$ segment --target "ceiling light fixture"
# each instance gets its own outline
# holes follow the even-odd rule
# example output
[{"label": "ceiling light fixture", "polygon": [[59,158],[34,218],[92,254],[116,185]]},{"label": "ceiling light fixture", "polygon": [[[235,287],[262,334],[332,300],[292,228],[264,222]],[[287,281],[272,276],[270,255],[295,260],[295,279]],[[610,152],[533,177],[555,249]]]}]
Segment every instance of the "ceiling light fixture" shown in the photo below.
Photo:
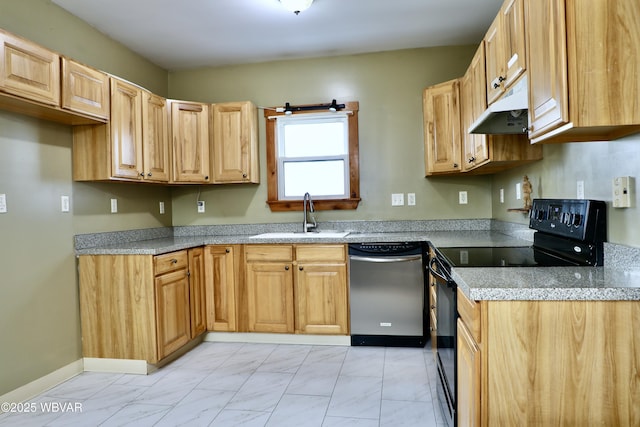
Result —
[{"label": "ceiling light fixture", "polygon": [[313,0],[280,0],[281,4],[288,10],[294,12],[297,16],[300,12],[309,8],[313,2]]}]

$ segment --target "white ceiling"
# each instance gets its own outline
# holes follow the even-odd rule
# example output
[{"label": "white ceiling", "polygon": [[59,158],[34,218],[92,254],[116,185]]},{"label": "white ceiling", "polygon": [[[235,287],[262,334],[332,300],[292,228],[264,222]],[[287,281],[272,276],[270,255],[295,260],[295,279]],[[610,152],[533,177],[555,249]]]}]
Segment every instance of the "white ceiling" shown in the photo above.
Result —
[{"label": "white ceiling", "polygon": [[105,34],[158,65],[168,70],[173,70],[298,58],[362,53],[411,48],[479,43],[500,7],[502,0],[315,0],[311,8],[297,15],[285,10],[277,0],[51,0]]}]

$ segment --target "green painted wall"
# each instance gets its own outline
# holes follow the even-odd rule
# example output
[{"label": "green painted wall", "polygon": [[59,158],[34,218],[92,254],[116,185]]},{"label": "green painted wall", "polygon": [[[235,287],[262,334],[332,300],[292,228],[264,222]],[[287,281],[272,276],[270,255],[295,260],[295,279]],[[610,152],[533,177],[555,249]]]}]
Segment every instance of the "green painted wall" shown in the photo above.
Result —
[{"label": "green painted wall", "polygon": [[[321,211],[317,220],[430,219],[455,218],[491,218],[491,183],[489,177],[425,178],[422,115],[422,91],[427,86],[460,76],[465,72],[476,46],[464,46],[406,50],[348,56],[275,62],[174,72],[169,75],[169,95],[174,98],[212,102],[251,100],[259,106],[280,106],[289,101],[292,105],[329,102],[334,98],[340,101],[360,101],[359,122],[360,173],[362,202],[356,211]],[[266,204],[265,121],[260,110],[259,124],[261,183],[255,186],[211,186],[179,188],[173,190],[173,225],[225,223],[284,222],[300,220],[301,213],[272,213]],[[417,206],[391,207],[391,193],[416,193]],[[458,205],[458,190],[468,190],[469,205]],[[197,214],[196,201],[200,191],[200,198],[206,202],[206,214]]]},{"label": "green painted wall", "polygon": [[[640,218],[637,190],[633,199],[631,208],[611,208],[613,177],[630,176],[640,179],[640,134],[618,140],[609,142],[595,142],[548,145],[543,147],[544,159],[515,171],[504,172],[494,177],[492,184],[493,216],[497,219],[514,222],[527,223],[527,217],[521,214],[506,212],[507,208],[522,206],[522,200],[516,200],[516,184],[522,181],[522,176],[527,174],[533,186],[532,197],[549,198],[577,198],[577,180],[584,181],[585,198],[607,201],[608,229],[608,238],[610,242],[640,247],[640,228],[637,223]],[[499,192],[502,187],[505,191],[505,204],[500,203]]]},{"label": "green painted wall", "polygon": [[[78,291],[73,243],[73,235],[83,233],[154,227],[171,225],[171,189],[141,185],[78,183],[72,182],[72,128],[19,115],[0,111],[0,192],[7,196],[8,212],[0,215],[0,387],[0,396],[81,358],[81,351]],[[21,36],[88,64],[134,81],[160,94],[166,94],[168,73],[132,53],[46,0],[1,0],[0,5],[0,28]],[[69,195],[71,199],[71,213],[60,213],[60,195]],[[119,198],[120,214],[109,214],[111,197]],[[157,215],[159,200],[164,200],[169,208],[165,216]]]}]

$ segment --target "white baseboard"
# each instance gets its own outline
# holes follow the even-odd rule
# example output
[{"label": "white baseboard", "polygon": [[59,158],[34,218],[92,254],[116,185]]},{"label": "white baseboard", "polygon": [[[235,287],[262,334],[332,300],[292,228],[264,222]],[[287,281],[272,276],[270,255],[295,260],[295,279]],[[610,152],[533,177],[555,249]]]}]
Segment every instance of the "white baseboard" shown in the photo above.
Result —
[{"label": "white baseboard", "polygon": [[289,334],[256,333],[220,332],[209,332],[204,336],[204,341],[211,342],[236,342],[259,343],[282,344],[319,345],[328,345],[351,346],[351,336]]},{"label": "white baseboard", "polygon": [[4,402],[19,403],[30,399],[75,376],[83,372],[83,360],[79,359],[67,365],[33,381],[10,392],[0,396],[0,402]]},{"label": "white baseboard", "polygon": [[145,375],[156,369],[153,365],[149,365],[145,360],[125,359],[95,358],[84,358],[84,371],[116,373],[139,374]]}]

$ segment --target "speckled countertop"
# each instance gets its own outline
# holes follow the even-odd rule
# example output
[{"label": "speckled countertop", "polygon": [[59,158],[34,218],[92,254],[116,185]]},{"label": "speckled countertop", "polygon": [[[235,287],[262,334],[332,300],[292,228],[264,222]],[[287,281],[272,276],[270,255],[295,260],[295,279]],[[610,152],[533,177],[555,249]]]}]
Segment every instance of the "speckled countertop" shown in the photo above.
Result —
[{"label": "speckled countertop", "polygon": [[[195,227],[178,227],[169,232],[164,229],[145,233],[152,237],[145,240],[137,235],[132,238],[129,234],[105,233],[90,235],[76,241],[76,255],[124,254],[143,254],[156,255],[208,244],[357,243],[406,241],[429,241],[436,247],[493,246],[530,246],[531,240],[529,230],[503,228],[502,224],[496,227],[490,220],[466,221],[405,222],[379,223],[374,222],[338,229],[352,231],[347,236],[338,238],[328,237],[256,238],[251,236],[268,232],[291,231],[290,227],[275,227],[235,226],[227,228]],[[452,275],[459,287],[471,300],[640,300],[640,264],[628,263],[629,259],[640,259],[640,249],[605,243],[605,267],[521,267],[495,268],[453,268]]]}]

